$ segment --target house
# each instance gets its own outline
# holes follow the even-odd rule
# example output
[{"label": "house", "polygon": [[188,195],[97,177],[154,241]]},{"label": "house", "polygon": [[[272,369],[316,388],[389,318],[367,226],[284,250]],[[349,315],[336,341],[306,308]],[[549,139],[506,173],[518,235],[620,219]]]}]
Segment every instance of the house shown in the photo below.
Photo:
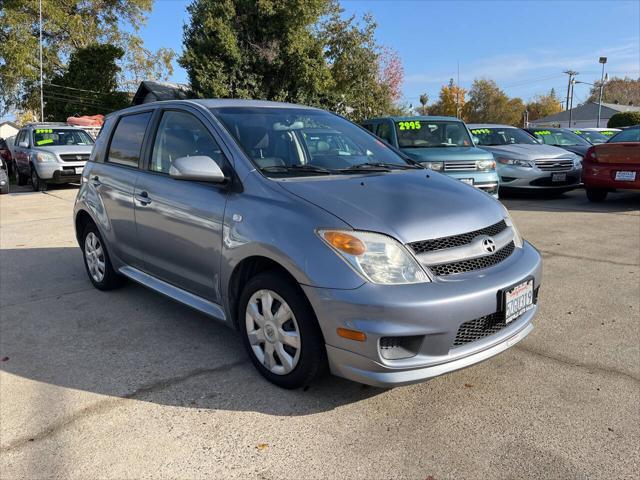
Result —
[{"label": "house", "polygon": [[[588,128],[597,126],[598,110],[598,103],[594,102],[589,102],[571,109],[571,124],[569,127],[569,110],[567,110],[529,122],[529,125],[533,127],[555,127]],[[606,127],[609,119],[615,114],[622,112],[640,112],[640,107],[638,106],[604,103],[602,103],[600,127]]]},{"label": "house", "polygon": [[15,122],[11,121],[2,121],[0,124],[0,138],[4,139],[15,136],[19,130],[19,126]]},{"label": "house", "polygon": [[154,81],[142,81],[132,99],[132,105],[138,105],[151,102],[163,100],[170,100],[191,98],[191,95],[189,86],[184,84],[164,82]]}]

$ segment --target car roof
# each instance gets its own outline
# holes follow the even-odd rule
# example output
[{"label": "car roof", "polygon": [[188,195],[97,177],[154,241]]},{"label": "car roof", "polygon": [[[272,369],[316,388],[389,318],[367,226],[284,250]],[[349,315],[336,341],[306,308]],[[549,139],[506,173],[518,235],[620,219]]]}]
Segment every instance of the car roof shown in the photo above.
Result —
[{"label": "car roof", "polygon": [[479,123],[477,124],[467,124],[467,125],[470,129],[474,128],[520,128],[509,125],[501,124]]},{"label": "car roof", "polygon": [[450,116],[385,116],[381,117],[370,118],[362,121],[364,122],[384,120],[390,119],[395,122],[404,121],[451,121],[462,122],[462,120],[456,117]]}]

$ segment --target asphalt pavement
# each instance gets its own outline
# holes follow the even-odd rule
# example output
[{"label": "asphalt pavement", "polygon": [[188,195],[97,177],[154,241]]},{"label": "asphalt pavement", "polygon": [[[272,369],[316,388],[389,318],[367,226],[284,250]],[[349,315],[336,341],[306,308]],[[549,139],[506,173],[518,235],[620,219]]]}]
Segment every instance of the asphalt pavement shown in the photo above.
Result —
[{"label": "asphalt pavement", "polygon": [[24,190],[0,197],[0,478],[121,478],[387,479],[534,478],[638,478],[640,458],[640,193],[613,193],[604,204],[590,204],[581,190],[553,199],[530,197],[504,199],[524,236],[544,254],[544,275],[534,332],[519,345],[482,364],[416,385],[388,390],[372,388],[329,376],[305,390],[285,391],[265,382],[248,362],[238,335],[220,324],[132,283],[112,293],[94,290],[86,276],[72,226],[72,207],[77,187],[52,187],[46,194]]}]

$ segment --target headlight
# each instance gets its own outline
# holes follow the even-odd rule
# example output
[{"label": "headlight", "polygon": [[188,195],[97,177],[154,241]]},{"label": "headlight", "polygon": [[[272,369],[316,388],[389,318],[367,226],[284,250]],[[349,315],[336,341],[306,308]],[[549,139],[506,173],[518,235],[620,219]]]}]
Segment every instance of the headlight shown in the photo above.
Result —
[{"label": "headlight", "polygon": [[379,284],[407,284],[429,282],[429,278],[420,265],[404,246],[392,238],[378,233],[357,231],[321,230],[317,232],[321,238],[358,273],[364,278],[372,283]]},{"label": "headlight", "polygon": [[494,160],[481,160],[476,162],[476,166],[478,170],[494,170],[496,165]]},{"label": "headlight", "polygon": [[56,157],[52,153],[46,152],[37,152],[34,156],[35,160],[40,163],[52,162],[56,162],[57,161]]},{"label": "headlight", "polygon": [[531,168],[533,165],[529,162],[525,160],[514,159],[506,158],[499,157],[497,160],[499,164]]},{"label": "headlight", "polygon": [[577,155],[574,158],[574,168],[582,168],[582,162],[583,158],[581,156]]},{"label": "headlight", "polygon": [[443,169],[443,162],[430,162],[426,161],[428,162],[420,162],[422,165],[429,169],[436,171],[442,171]]},{"label": "headlight", "polygon": [[505,215],[504,220],[507,226],[511,227],[514,233],[514,237],[513,241],[516,248],[522,248],[523,244],[523,239],[518,230],[506,207],[503,206],[504,214]]}]

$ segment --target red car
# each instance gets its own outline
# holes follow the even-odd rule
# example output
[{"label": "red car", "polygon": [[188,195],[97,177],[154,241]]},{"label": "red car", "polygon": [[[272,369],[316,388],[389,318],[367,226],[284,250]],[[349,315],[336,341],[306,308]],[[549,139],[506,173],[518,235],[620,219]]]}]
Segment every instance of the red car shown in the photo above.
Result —
[{"label": "red car", "polygon": [[13,173],[13,163],[11,151],[8,144],[6,140],[0,137],[0,158],[4,161],[5,167],[9,176],[11,177]]},{"label": "red car", "polygon": [[583,162],[582,178],[588,199],[593,202],[603,202],[610,191],[621,189],[635,189],[640,190],[640,125],[621,130],[606,143],[592,146],[587,150]]}]

